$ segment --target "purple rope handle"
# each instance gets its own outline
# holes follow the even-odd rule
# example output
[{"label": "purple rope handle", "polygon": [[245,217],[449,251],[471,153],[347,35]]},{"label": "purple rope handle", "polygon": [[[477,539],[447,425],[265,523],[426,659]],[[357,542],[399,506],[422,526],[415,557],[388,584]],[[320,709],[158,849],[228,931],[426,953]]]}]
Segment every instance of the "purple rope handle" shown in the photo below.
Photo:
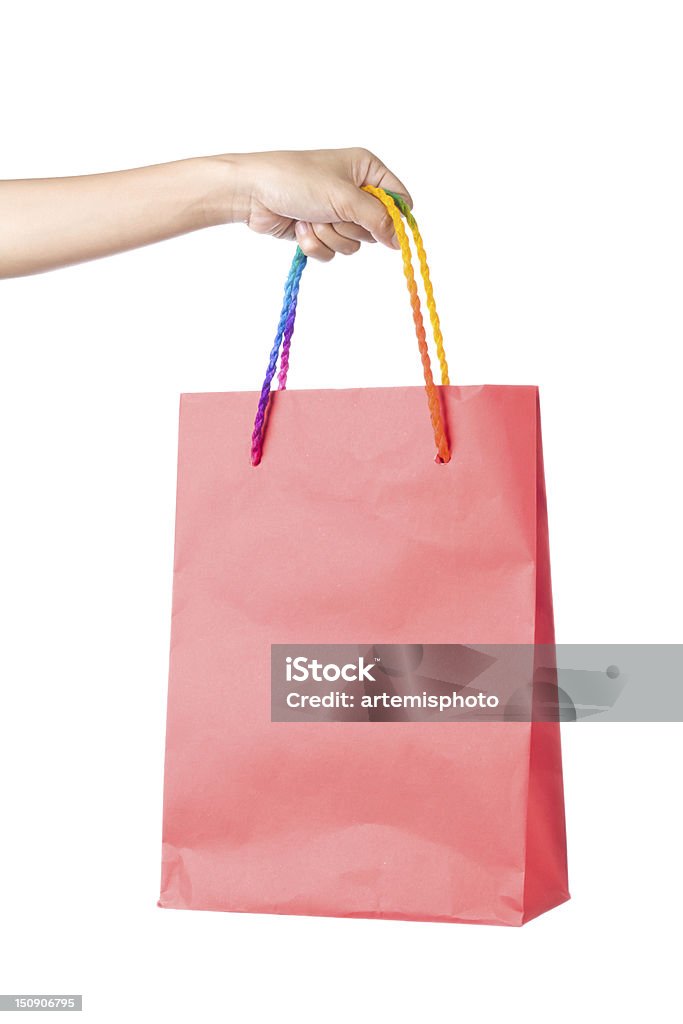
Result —
[{"label": "purple rope handle", "polygon": [[261,462],[265,418],[269,400],[272,380],[274,376],[281,345],[282,351],[280,369],[278,376],[278,386],[280,390],[285,390],[289,361],[289,356],[294,327],[301,276],[308,259],[298,245],[286,282],[282,309],[263,385],[261,390],[252,434],[251,453],[251,463],[255,466]]}]

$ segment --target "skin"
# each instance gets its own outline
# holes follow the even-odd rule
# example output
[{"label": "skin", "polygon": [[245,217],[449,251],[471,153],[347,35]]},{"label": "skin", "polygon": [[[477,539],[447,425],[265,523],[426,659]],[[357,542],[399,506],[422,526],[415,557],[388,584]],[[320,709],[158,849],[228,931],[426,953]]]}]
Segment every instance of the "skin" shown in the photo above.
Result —
[{"label": "skin", "polygon": [[400,193],[412,207],[412,199],[401,181],[370,151],[360,148],[333,150],[271,152],[201,157],[128,170],[73,177],[0,181],[0,277],[9,278],[41,272],[117,253],[211,226],[245,222],[254,232],[297,241],[306,255],[322,261],[330,261],[336,253],[353,254],[363,242],[377,242],[398,249],[391,219],[378,199],[360,190],[366,183]]}]

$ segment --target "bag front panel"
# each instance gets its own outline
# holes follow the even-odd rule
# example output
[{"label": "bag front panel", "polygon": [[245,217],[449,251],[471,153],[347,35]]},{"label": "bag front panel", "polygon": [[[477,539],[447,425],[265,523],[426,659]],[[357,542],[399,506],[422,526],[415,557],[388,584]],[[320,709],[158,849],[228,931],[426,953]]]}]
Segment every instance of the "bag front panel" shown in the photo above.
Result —
[{"label": "bag front panel", "polygon": [[[437,466],[421,387],[274,393],[262,465],[249,465],[248,442],[255,395],[242,393],[182,396],[164,826],[165,872],[161,906],[253,911],[520,923],[523,916],[530,724],[270,722],[270,646],[274,643],[534,643],[537,605],[536,388],[445,388],[440,389],[454,450],[451,463]],[[549,590],[540,597],[544,609],[551,609]]]}]

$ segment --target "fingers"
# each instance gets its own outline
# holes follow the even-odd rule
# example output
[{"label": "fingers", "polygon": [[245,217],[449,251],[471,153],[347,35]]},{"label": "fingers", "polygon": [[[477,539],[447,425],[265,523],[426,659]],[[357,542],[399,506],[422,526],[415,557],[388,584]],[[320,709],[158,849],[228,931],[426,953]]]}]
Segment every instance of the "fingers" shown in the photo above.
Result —
[{"label": "fingers", "polygon": [[339,211],[344,220],[360,226],[370,233],[375,240],[391,248],[396,249],[400,248],[395,232],[392,219],[384,206],[377,198],[358,188],[350,188],[345,192],[341,202]]},{"label": "fingers", "polygon": [[354,239],[360,242],[365,242],[374,243],[376,241],[370,233],[359,225],[349,222],[336,222],[334,226],[338,234],[350,239]]},{"label": "fingers", "polygon": [[297,222],[296,227],[296,235],[299,246],[306,255],[324,262],[330,261],[336,253],[349,255],[358,251],[362,241],[375,241],[368,231],[356,224],[338,222],[333,224]]},{"label": "fingers", "polygon": [[383,171],[379,176],[379,180],[369,180],[362,183],[365,184],[371,184],[397,194],[401,196],[406,202],[411,211],[413,207],[413,200],[405,185],[391,172],[386,168],[383,167]]},{"label": "fingers", "polygon": [[300,247],[306,256],[325,262],[332,260],[335,254],[333,250],[326,245],[318,236],[314,230],[312,225],[306,222],[298,221],[295,228],[297,241]]},{"label": "fingers", "polygon": [[372,185],[396,193],[402,197],[412,210],[413,200],[404,183],[373,153],[367,149],[359,148],[354,151],[354,174],[355,182],[360,188],[364,185]]}]

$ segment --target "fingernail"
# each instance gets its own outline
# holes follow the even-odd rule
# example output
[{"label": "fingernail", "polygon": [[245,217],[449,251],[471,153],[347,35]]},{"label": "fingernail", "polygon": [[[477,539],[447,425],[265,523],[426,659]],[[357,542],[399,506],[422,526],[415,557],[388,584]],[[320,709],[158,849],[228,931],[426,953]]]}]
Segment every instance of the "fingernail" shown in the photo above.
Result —
[{"label": "fingernail", "polygon": [[390,243],[393,248],[397,250],[400,249],[400,243],[396,234],[394,234],[391,239],[391,243]]},{"label": "fingernail", "polygon": [[299,235],[304,235],[308,233],[309,227],[308,223],[298,221],[295,226],[295,232]]}]

